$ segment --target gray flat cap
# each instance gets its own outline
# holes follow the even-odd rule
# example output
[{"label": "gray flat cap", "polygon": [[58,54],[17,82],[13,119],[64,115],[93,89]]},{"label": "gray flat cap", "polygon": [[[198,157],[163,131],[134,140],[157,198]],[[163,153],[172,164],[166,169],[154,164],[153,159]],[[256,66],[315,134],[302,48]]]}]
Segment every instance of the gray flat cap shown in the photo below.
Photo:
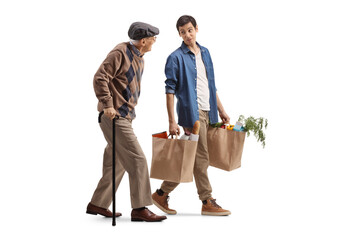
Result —
[{"label": "gray flat cap", "polygon": [[150,37],[154,36],[159,34],[159,29],[149,24],[141,22],[135,22],[133,23],[132,23],[128,31],[128,35],[130,38],[131,39],[135,40],[139,40],[143,38]]}]

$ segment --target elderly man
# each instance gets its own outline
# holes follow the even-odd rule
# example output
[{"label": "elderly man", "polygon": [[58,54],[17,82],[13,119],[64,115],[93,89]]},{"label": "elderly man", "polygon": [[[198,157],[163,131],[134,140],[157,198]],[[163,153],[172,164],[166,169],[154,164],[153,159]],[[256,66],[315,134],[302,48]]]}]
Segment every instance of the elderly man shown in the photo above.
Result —
[{"label": "elderly man", "polygon": [[[145,207],[152,204],[151,191],[146,158],[132,128],[132,122],[135,117],[135,107],[137,104],[140,93],[141,79],[144,67],[144,61],[143,57],[145,53],[150,51],[159,33],[159,29],[146,23],[136,22],[130,26],[128,33],[131,41],[118,44],[107,56],[95,74],[93,84],[96,95],[99,101],[98,105],[100,126],[107,142],[103,159],[103,175],[99,182],[91,200],[87,207],[87,213],[96,215],[98,214],[108,217],[112,217],[112,212],[108,209],[112,200],[112,148],[115,147],[116,151],[116,170],[115,187],[117,189],[126,170],[129,176],[131,203],[132,208],[131,217],[131,221],[142,221],[151,222],[164,220],[167,216],[158,216]],[[112,119],[116,116],[120,116],[116,121],[116,146],[112,146]],[[116,216],[121,216],[121,213],[116,213]]]}]

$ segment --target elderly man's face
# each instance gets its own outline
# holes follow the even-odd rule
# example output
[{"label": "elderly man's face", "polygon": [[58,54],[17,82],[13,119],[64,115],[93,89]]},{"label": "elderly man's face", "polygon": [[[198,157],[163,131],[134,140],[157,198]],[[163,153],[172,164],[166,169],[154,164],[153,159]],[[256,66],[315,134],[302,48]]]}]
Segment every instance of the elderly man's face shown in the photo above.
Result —
[{"label": "elderly man's face", "polygon": [[143,40],[145,40],[144,53],[147,52],[151,51],[152,47],[152,46],[156,41],[156,36],[152,36],[154,37],[148,37]]}]

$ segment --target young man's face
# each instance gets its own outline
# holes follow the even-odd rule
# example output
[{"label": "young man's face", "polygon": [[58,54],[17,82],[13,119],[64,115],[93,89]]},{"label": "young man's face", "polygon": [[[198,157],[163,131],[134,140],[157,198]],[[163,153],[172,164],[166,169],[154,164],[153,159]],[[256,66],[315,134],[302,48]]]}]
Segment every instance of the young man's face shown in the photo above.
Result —
[{"label": "young man's face", "polygon": [[180,27],[179,28],[179,34],[182,38],[186,45],[192,45],[196,44],[196,33],[198,32],[198,28],[196,25],[196,28],[193,26],[191,22],[188,23]]}]

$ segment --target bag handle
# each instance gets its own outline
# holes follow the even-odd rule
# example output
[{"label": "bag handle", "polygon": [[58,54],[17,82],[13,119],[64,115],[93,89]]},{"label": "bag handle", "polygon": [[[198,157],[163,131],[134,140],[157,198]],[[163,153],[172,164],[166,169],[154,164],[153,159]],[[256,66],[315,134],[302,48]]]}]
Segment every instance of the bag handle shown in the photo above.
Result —
[{"label": "bag handle", "polygon": [[[169,133],[168,138],[171,136],[171,139],[173,139],[173,135],[170,135]],[[176,140],[178,140],[178,134],[174,134],[176,135]]]}]

